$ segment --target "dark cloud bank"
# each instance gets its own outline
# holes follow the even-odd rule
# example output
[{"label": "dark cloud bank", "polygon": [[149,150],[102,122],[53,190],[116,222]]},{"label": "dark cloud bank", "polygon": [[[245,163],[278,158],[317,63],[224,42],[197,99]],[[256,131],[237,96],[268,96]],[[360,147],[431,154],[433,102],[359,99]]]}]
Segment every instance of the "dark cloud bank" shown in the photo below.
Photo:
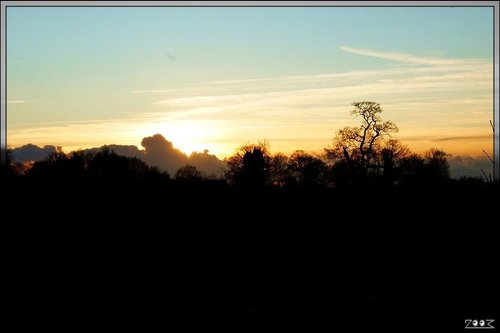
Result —
[{"label": "dark cloud bank", "polygon": [[485,156],[476,157],[463,155],[457,155],[449,158],[450,167],[451,175],[455,178],[459,178],[464,176],[471,177],[484,177],[481,171],[482,169],[488,177],[491,174],[493,178],[493,165],[489,159]]},{"label": "dark cloud bank", "polygon": [[13,149],[13,158],[17,161],[21,162],[34,161],[39,161],[45,159],[47,156],[56,151],[56,147],[51,145],[47,145],[43,147],[39,147],[35,145],[31,144],[26,144],[26,145]]},{"label": "dark cloud bank", "polygon": [[[137,146],[131,145],[107,145],[106,147],[118,154],[129,157],[137,157],[152,166],[158,167],[161,170],[166,171],[173,176],[179,168],[187,164],[195,166],[199,170],[203,172],[205,176],[217,176],[221,174],[225,166],[224,162],[220,160],[214,155],[209,154],[208,150],[201,152],[194,152],[189,156],[174,147],[172,142],[168,141],[161,134],[156,134],[150,137],[146,137],[142,140],[141,144],[144,149],[140,150]],[[20,162],[37,161],[44,159],[50,154],[56,151],[56,146],[45,146],[42,148],[32,144],[28,144],[13,150],[13,156],[15,160]],[[95,153],[103,149],[104,147],[85,149],[84,152]]]}]

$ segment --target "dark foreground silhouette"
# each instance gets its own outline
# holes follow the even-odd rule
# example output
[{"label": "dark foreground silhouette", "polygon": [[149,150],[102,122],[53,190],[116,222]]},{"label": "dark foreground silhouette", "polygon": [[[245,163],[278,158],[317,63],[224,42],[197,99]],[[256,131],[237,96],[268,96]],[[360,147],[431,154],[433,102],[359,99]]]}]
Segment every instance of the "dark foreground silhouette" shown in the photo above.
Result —
[{"label": "dark foreground silhouette", "polygon": [[[223,178],[206,179],[193,165],[185,165],[176,171],[174,179],[136,158],[120,156],[106,149],[92,154],[77,152],[67,155],[59,151],[27,168],[11,163],[1,167],[1,185],[6,197],[1,207],[9,212],[4,229],[7,287],[13,296],[8,298],[8,316],[15,318],[19,326],[33,321],[41,326],[80,327],[96,329],[136,324],[140,331],[162,328],[193,330],[193,324],[208,330],[226,328],[236,332],[256,322],[258,331],[271,327],[255,320],[267,314],[284,319],[277,329],[297,328],[301,320],[306,326],[304,331],[355,331],[374,329],[402,331],[412,327],[426,332],[439,328],[448,331],[462,330],[465,319],[496,319],[492,306],[498,303],[497,236],[494,216],[498,198],[498,185],[476,179],[451,180],[446,152],[433,148],[424,156],[413,154],[398,141],[385,137],[398,130],[394,123],[380,120],[381,106],[372,102],[354,103],[353,114],[364,118],[361,127],[347,127],[339,131],[332,147],[325,150],[330,163],[302,151],[296,151],[289,157],[282,154],[271,155],[266,144],[246,145],[226,161],[227,169]],[[244,318],[236,325],[230,321],[233,317]]]},{"label": "dark foreground silhouette", "polygon": [[433,187],[397,187],[383,190],[378,187],[359,187],[350,189],[254,188],[231,186],[219,181],[206,181],[193,184],[179,181],[128,181],[123,178],[63,179],[14,177],[4,182],[2,187],[8,195],[3,205],[14,218],[4,220],[8,243],[5,256],[10,268],[7,272],[16,295],[8,306],[13,313],[25,313],[41,323],[58,323],[61,316],[84,326],[89,320],[159,322],[168,327],[179,320],[188,327],[200,320],[216,320],[218,328],[234,315],[253,317],[264,314],[285,315],[289,324],[304,319],[309,325],[320,324],[328,328],[381,327],[388,324],[425,328],[429,325],[462,330],[463,320],[469,318],[494,318],[492,304],[498,300],[498,275],[492,267],[496,257],[494,246],[497,240],[491,214],[498,188],[487,184],[452,183]]}]

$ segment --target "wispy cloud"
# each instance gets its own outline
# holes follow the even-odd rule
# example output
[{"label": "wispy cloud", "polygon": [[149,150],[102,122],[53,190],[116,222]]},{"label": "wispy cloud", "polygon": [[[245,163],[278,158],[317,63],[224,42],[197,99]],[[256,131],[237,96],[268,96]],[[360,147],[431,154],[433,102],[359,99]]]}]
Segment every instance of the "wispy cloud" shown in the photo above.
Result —
[{"label": "wispy cloud", "polygon": [[493,135],[491,134],[489,135],[482,135],[464,136],[460,136],[446,137],[434,139],[434,141],[455,141],[464,140],[468,141],[475,140],[491,140],[493,139]]},{"label": "wispy cloud", "polygon": [[491,133],[488,120],[492,118],[492,64],[490,59],[453,59],[360,49],[344,46],[343,50],[349,53],[395,61],[382,69],[254,78],[237,78],[208,82],[172,89],[165,87],[131,90],[131,98],[140,98],[144,103],[144,111],[111,121],[61,124],[32,124],[33,131],[29,132],[9,127],[9,140],[23,144],[22,139],[29,136],[37,139],[36,144],[61,144],[74,147],[93,138],[93,146],[110,142],[103,137],[113,137],[114,143],[137,144],[130,139],[132,133],[137,139],[160,132],[175,143],[184,141],[185,147],[200,149],[207,148],[220,156],[231,154],[236,146],[246,141],[269,139],[273,145],[273,150],[288,152],[292,149],[319,150],[328,145],[336,130],[345,126],[359,124],[349,114],[352,102],[362,100],[375,100],[384,107],[384,118],[395,121],[400,126],[400,137],[412,147],[438,147],[452,153],[473,153],[482,149],[490,150],[485,137]]},{"label": "wispy cloud", "polygon": [[6,102],[9,104],[23,104],[27,102],[23,100],[22,100],[11,100]]},{"label": "wispy cloud", "polygon": [[[357,123],[349,115],[350,103],[357,100],[374,100],[382,104],[386,111],[386,117],[400,124],[402,136],[410,137],[416,133],[419,140],[409,140],[417,144],[435,144],[452,149],[458,149],[453,139],[445,140],[456,136],[444,134],[456,130],[465,136],[459,141],[483,142],[486,134],[481,133],[483,121],[486,125],[491,102],[492,64],[486,59],[453,59],[360,49],[344,46],[343,50],[350,53],[396,61],[405,65],[395,64],[382,69],[318,74],[245,79],[236,79],[213,81],[197,86],[156,94],[165,97],[151,102],[157,109],[157,116],[169,121],[188,119],[219,121],[228,121],[242,137],[250,138],[259,136],[284,145],[283,137],[289,137],[290,132],[295,133],[306,145],[320,147],[328,142],[337,128]],[[463,124],[468,124],[467,130],[463,130]],[[323,142],[316,141],[321,137]]]},{"label": "wispy cloud", "polygon": [[462,63],[460,60],[450,59],[446,59],[435,57],[431,57],[417,56],[409,54],[394,52],[385,52],[367,49],[363,49],[355,48],[347,46],[341,46],[340,49],[346,52],[366,56],[389,60],[411,64],[422,65],[454,65]]},{"label": "wispy cloud", "polygon": [[[378,80],[367,78],[365,82],[361,82],[348,85],[332,86],[310,89],[293,89],[302,85],[290,85],[289,89],[244,94],[238,93],[223,95],[206,95],[176,98],[171,98],[155,102],[152,104],[168,107],[172,110],[176,108],[180,111],[192,108],[210,108],[215,112],[233,107],[241,110],[247,107],[297,107],[311,107],[316,105],[333,106],[338,104],[349,105],[351,100],[365,97],[382,98],[387,101],[394,98],[409,97],[424,93],[441,91],[446,92],[461,91],[470,87],[475,89],[486,88],[491,85],[491,75],[486,74],[478,75],[471,73],[464,74],[433,76],[422,76],[410,78],[404,78],[382,79]],[[469,98],[469,102],[475,99]]]}]

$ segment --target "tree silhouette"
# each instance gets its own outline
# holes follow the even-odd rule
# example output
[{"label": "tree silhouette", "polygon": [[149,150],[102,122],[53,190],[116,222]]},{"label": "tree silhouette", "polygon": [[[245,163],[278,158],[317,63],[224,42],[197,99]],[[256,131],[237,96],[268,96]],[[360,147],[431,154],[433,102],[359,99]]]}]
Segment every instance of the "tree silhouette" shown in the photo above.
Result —
[{"label": "tree silhouette", "polygon": [[358,127],[346,127],[338,131],[334,140],[333,148],[326,148],[325,150],[328,158],[335,161],[344,160],[349,169],[357,173],[362,179],[367,175],[368,169],[374,167],[379,157],[382,142],[384,138],[392,133],[398,132],[398,127],[390,121],[383,122],[379,114],[383,112],[382,108],[378,103],[367,101],[353,103],[354,108],[351,112],[351,114],[362,119],[362,124]]},{"label": "tree silhouette", "polygon": [[338,159],[331,167],[331,179],[335,188],[347,188],[352,186],[356,184],[357,180],[357,176],[355,172],[354,173],[347,161],[342,159]]},{"label": "tree silhouette", "polygon": [[271,184],[280,187],[282,187],[289,183],[292,177],[291,173],[288,167],[288,163],[289,159],[286,155],[281,153],[277,153],[271,157],[270,162],[270,168],[269,175]]},{"label": "tree silhouette", "polygon": [[237,153],[226,160],[228,168],[226,174],[226,178],[230,183],[253,187],[257,187],[265,185],[269,179],[269,174],[270,156],[267,142],[260,142],[257,144],[247,144],[241,147]]},{"label": "tree silhouette", "polygon": [[116,153],[106,147],[91,157],[88,163],[87,171],[90,176],[104,179],[112,181],[125,179],[136,180],[142,179],[150,172],[156,173],[158,171],[148,166],[146,163],[139,159],[134,157],[127,157],[116,154]]},{"label": "tree silhouette", "polygon": [[424,181],[424,177],[425,161],[422,157],[416,154],[410,154],[410,155],[402,159],[401,164],[400,174],[400,178],[401,182],[408,184],[417,183]]},{"label": "tree silhouette", "polygon": [[392,185],[396,181],[400,173],[401,163],[405,157],[409,156],[410,150],[407,146],[403,145],[399,140],[394,139],[390,139],[385,143],[384,147],[380,150],[381,165],[383,169],[383,176],[385,184]]},{"label": "tree silhouette", "polygon": [[247,185],[256,186],[263,186],[266,182],[266,159],[263,150],[257,147],[252,150],[253,151],[248,151],[244,154],[243,159],[243,163],[242,176],[243,184]]},{"label": "tree silhouette", "polygon": [[450,178],[450,167],[447,159],[450,155],[441,150],[433,148],[426,152],[423,157],[416,154],[409,155],[403,158],[400,163],[400,178],[403,183],[421,186],[421,185],[436,184],[442,183]]},{"label": "tree silhouette", "polygon": [[72,179],[77,180],[81,180],[87,168],[88,159],[89,157],[84,155],[82,152],[73,152],[69,154],[65,154],[61,148],[57,146],[57,150],[49,155],[46,159],[38,162],[35,162],[29,171],[28,175],[35,178],[46,177],[56,180]]},{"label": "tree silhouette", "polygon": [[190,165],[186,165],[178,169],[175,175],[175,179],[177,180],[184,181],[199,181],[203,179],[202,174],[195,166]]},{"label": "tree silhouette", "polygon": [[[338,131],[332,147],[325,148],[326,156],[332,163],[328,165],[322,159],[298,149],[289,156],[282,154],[270,155],[268,142],[243,145],[233,156],[221,161],[206,151],[202,153],[192,153],[193,161],[200,164],[192,165],[183,163],[181,168],[176,169],[175,178],[181,181],[194,181],[204,179],[197,167],[209,160],[215,168],[219,165],[226,168],[224,173],[226,184],[222,178],[217,182],[204,181],[203,184],[172,183],[170,187],[181,188],[186,185],[190,188],[194,186],[212,186],[242,185],[247,188],[271,185],[282,188],[292,185],[311,188],[325,187],[344,188],[360,185],[372,185],[396,186],[401,183],[417,185],[444,181],[450,179],[450,167],[447,159],[448,155],[442,150],[432,149],[423,156],[410,153],[409,148],[397,140],[392,138],[391,134],[398,131],[398,127],[390,121],[382,121],[380,115],[383,111],[380,104],[366,101],[353,103],[352,116],[361,117],[361,124],[357,127],[346,127]],[[26,175],[30,178],[49,178],[59,180],[78,179],[82,180],[97,179],[105,182],[140,181],[147,179],[150,183],[160,179],[169,179],[169,175],[145,163],[157,160],[170,163],[172,158],[177,163],[188,161],[188,157],[173,147],[172,143],[159,134],[143,139],[142,143],[145,148],[145,153],[131,156],[142,156],[146,162],[138,158],[119,155],[106,146],[89,150],[65,154],[61,147],[50,146],[55,151],[44,160],[15,169],[13,173],[21,176]],[[7,168],[2,168],[2,174],[6,174]]]},{"label": "tree silhouette", "polygon": [[0,175],[2,178],[5,177],[11,177],[17,174],[12,155],[13,151],[13,150],[7,147],[4,151],[2,148],[1,154],[4,154],[5,158],[5,162],[0,164]]},{"label": "tree silhouette", "polygon": [[449,163],[447,159],[450,155],[443,151],[435,148],[431,148],[430,150],[425,153],[425,157],[427,172],[426,176],[428,177],[430,181],[441,181],[450,177],[450,168]]},{"label": "tree silhouette", "polygon": [[13,162],[13,158],[12,153],[13,155],[13,149],[7,147],[4,152],[2,149],[2,154],[5,154],[5,165],[8,165],[12,163]]},{"label": "tree silhouette", "polygon": [[60,149],[50,155],[44,160],[34,163],[28,173],[31,178],[48,178],[54,180],[65,180],[69,179],[77,181],[82,181],[88,179],[92,179],[107,182],[113,182],[126,180],[133,181],[148,179],[156,179],[161,178],[168,179],[168,173],[162,173],[157,169],[153,167],[149,167],[146,163],[137,158],[118,155],[106,147],[96,154],[88,153],[86,154],[81,151],[78,151],[66,154]]},{"label": "tree silhouette", "polygon": [[313,156],[301,150],[297,150],[290,156],[289,163],[289,168],[292,173],[296,182],[301,185],[307,187],[314,187],[318,186],[325,185],[327,167],[325,163],[320,159]]}]

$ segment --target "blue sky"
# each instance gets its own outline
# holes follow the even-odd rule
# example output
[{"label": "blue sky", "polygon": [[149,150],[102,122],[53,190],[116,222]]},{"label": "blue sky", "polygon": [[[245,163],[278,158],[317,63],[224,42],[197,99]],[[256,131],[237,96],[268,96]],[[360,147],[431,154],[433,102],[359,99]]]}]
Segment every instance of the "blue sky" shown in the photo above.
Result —
[{"label": "blue sky", "polygon": [[[492,92],[486,83],[492,76],[493,8],[450,7],[348,8],[97,8],[9,7],[7,11],[8,109],[8,133],[11,146],[27,143],[62,145],[69,148],[81,148],[107,143],[137,144],[145,136],[160,132],[184,150],[209,148],[220,155],[227,155],[239,145],[249,140],[268,138],[280,150],[300,149],[318,150],[327,145],[336,131],[349,119],[350,102],[372,98],[386,106],[387,115],[400,124],[401,135],[422,145],[426,142],[462,134],[471,137],[489,134],[488,121],[492,116],[488,99]],[[402,90],[388,97],[377,92],[363,94],[363,87],[385,84],[414,84],[424,79],[441,82],[438,89]],[[354,86],[362,87],[349,95],[350,100],[321,98],[332,89],[347,89]],[[305,92],[322,95],[314,103],[311,99],[293,100],[288,97]],[[468,100],[468,107],[451,107],[450,102],[459,98]],[[424,122],[437,112],[443,120],[430,125]],[[412,113],[416,110],[429,113],[417,121]],[[326,79],[325,75],[345,74]],[[459,116],[460,123],[449,122]],[[444,89],[442,80],[451,84]],[[334,111],[325,118],[329,107]],[[479,128],[485,121],[485,130]]]}]

